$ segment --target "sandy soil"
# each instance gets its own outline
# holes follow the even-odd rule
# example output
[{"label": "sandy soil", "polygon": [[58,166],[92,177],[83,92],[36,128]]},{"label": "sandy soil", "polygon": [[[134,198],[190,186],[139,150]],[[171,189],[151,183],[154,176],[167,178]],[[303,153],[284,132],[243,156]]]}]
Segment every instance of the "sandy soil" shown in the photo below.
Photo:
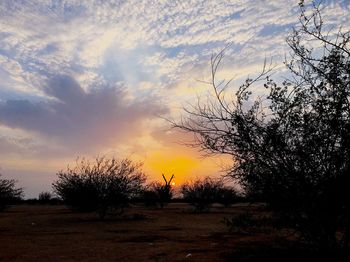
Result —
[{"label": "sandy soil", "polygon": [[[129,208],[122,217],[116,218],[111,217],[101,222],[94,213],[84,214],[72,212],[63,206],[27,205],[15,206],[0,214],[0,261],[7,261],[265,261],[272,246],[277,246],[283,242],[277,235],[269,233],[250,234],[234,233],[229,233],[226,226],[221,222],[224,217],[230,217],[250,208],[245,205],[238,205],[228,208],[215,207],[210,213],[200,214],[193,213],[186,204],[169,204],[164,210],[138,206]],[[293,261],[291,256],[282,254],[286,261]]]}]

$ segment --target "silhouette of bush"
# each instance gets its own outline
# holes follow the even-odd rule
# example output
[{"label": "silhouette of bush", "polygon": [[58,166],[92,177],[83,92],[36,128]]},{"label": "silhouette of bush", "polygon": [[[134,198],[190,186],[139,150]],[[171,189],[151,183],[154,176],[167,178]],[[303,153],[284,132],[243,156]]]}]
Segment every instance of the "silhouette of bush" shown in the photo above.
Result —
[{"label": "silhouette of bush", "polygon": [[149,185],[148,187],[144,192],[143,196],[144,200],[146,206],[154,206],[158,205],[161,209],[162,208],[170,202],[173,196],[173,188],[171,184],[172,179],[173,181],[174,175],[172,175],[169,181],[166,178],[164,174],[162,174],[162,176],[164,180],[164,184],[163,184],[159,182],[155,182]]},{"label": "silhouette of bush", "polygon": [[228,207],[237,202],[241,199],[239,195],[235,189],[230,187],[223,187],[219,189],[218,193],[218,197],[217,202],[225,206],[226,207]]},{"label": "silhouette of bush", "polygon": [[16,181],[14,180],[6,179],[2,179],[0,173],[0,211],[3,211],[7,206],[15,203],[21,200],[22,198],[23,192],[22,188],[17,188],[16,185]]},{"label": "silhouette of bush", "polygon": [[41,192],[39,195],[39,196],[38,200],[42,202],[47,202],[51,200],[52,196],[53,195],[49,192]]},{"label": "silhouette of bush", "polygon": [[50,203],[51,199],[53,198],[51,193],[49,192],[41,192],[38,197],[38,199],[39,203],[46,204]]},{"label": "silhouette of bush", "polygon": [[140,201],[142,201],[146,207],[155,207],[157,206],[159,201],[159,197],[156,191],[152,190],[151,185],[148,185],[142,192]]},{"label": "silhouette of bush", "polygon": [[172,185],[168,185],[159,183],[154,183],[152,186],[152,191],[156,193],[158,205],[162,208],[169,203],[172,198],[173,194],[173,190],[171,186]]},{"label": "silhouette of bush", "polygon": [[[275,81],[271,77],[272,68],[265,63],[262,72],[254,78],[248,78],[234,93],[229,87],[230,81],[226,82],[218,81],[216,77],[217,71],[225,53],[225,49],[211,59],[212,84],[213,88],[212,96],[204,101],[199,100],[193,108],[185,110],[189,115],[179,123],[174,123],[174,127],[195,133],[197,140],[195,144],[212,154],[222,153],[231,155],[235,163],[228,175],[240,182],[249,197],[265,201],[276,211],[287,226],[295,228],[303,239],[313,244],[320,249],[350,249],[350,101],[350,32],[341,29],[329,31],[329,26],[325,25],[317,0],[309,4],[300,1],[300,23],[287,38],[287,43],[291,49],[290,60],[285,62],[289,71],[281,84]],[[253,92],[261,82],[267,93],[253,96]]]},{"label": "silhouette of bush", "polygon": [[199,212],[208,211],[213,203],[217,203],[223,200],[223,193],[226,189],[222,181],[208,177],[197,180],[193,182],[189,183],[185,183],[181,188],[181,192],[185,201],[186,201],[195,208],[195,211]]},{"label": "silhouette of bush", "polygon": [[57,174],[59,179],[53,183],[54,192],[68,205],[74,209],[79,211],[86,212],[94,211],[98,213],[99,217],[103,219],[107,213],[111,212],[118,213],[122,213],[124,208],[128,206],[131,200],[139,196],[142,190],[142,184],[147,180],[141,169],[141,164],[135,164],[129,159],[118,160],[114,158],[109,159],[102,157],[97,157],[94,162],[90,162],[84,159],[77,161],[75,168],[68,167],[66,171],[61,171]]}]

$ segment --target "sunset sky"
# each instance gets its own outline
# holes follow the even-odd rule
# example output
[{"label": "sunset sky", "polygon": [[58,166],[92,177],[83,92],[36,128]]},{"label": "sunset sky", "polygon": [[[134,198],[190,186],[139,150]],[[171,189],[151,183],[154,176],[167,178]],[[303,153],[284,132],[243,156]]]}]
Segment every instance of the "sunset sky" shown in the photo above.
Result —
[{"label": "sunset sky", "polygon": [[[160,0],[0,0],[0,168],[4,177],[17,179],[24,188],[27,197],[36,197],[39,192],[49,190],[58,170],[63,169],[69,164],[73,164],[77,156],[93,157],[99,155],[127,157],[144,162],[144,169],[152,181],[161,178],[161,173],[174,174],[177,184],[191,178],[209,175],[221,175],[220,170],[230,163],[229,159],[220,157],[204,158],[198,150],[184,146],[181,142],[191,140],[193,136],[171,129],[169,124],[164,118],[178,119],[184,106],[196,102],[196,97],[207,94],[209,86],[202,82],[210,78],[210,56],[231,43],[220,71],[220,77],[228,79],[234,77],[233,85],[261,70],[265,57],[272,58],[277,70],[284,71],[282,61],[289,51],[284,39],[298,20],[298,0],[246,0],[210,1],[190,0],[186,1]],[[329,26],[342,24],[349,29],[350,1],[325,1],[324,19]]]}]

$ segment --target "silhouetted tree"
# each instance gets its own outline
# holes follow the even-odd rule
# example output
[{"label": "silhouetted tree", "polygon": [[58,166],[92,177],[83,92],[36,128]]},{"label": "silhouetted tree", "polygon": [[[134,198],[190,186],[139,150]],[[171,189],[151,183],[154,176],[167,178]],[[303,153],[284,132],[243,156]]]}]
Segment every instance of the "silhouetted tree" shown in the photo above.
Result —
[{"label": "silhouetted tree", "polygon": [[22,199],[23,192],[22,188],[17,188],[16,186],[16,182],[15,180],[7,179],[2,179],[0,173],[0,211],[3,211],[7,206],[12,204]]},{"label": "silhouetted tree", "polygon": [[124,207],[128,206],[131,200],[139,195],[142,189],[142,184],[147,180],[141,169],[141,164],[135,164],[129,159],[118,160],[114,158],[109,159],[102,157],[98,157],[92,163],[84,159],[77,161],[75,168],[68,167],[66,171],[61,171],[57,174],[59,179],[53,183],[54,192],[61,197],[66,204],[79,211],[96,211],[102,220],[109,211],[115,211],[122,212]]},{"label": "silhouetted tree", "polygon": [[[239,180],[248,194],[256,196],[265,201],[280,214],[284,221],[298,230],[303,238],[310,241],[323,249],[332,249],[336,247],[349,248],[350,236],[350,172],[349,168],[350,158],[350,32],[332,30],[324,24],[319,5],[307,5],[301,0],[300,5],[300,25],[296,27],[287,39],[287,43],[291,49],[290,60],[285,62],[289,72],[282,83],[275,82],[270,75],[271,69],[265,64],[261,73],[256,78],[248,79],[230,96],[229,82],[217,82],[216,73],[225,51],[213,56],[211,61],[212,73],[213,99],[206,102],[199,101],[193,109],[186,109],[188,117],[180,123],[174,123],[174,126],[195,134],[197,138],[196,144],[211,153],[222,153],[231,155],[235,163],[230,173],[232,177]],[[259,97],[252,95],[253,90],[262,80],[267,91],[265,95]],[[234,97],[233,101],[227,97]]]}]

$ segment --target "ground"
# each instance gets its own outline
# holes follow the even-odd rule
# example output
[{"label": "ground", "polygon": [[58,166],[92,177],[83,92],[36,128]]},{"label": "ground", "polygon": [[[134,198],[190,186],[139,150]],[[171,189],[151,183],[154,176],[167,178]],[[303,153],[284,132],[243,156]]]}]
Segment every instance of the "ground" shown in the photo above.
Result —
[{"label": "ground", "polygon": [[285,257],[284,261],[292,261],[296,253],[282,247],[287,245],[286,238],[271,232],[262,232],[255,234],[250,234],[239,232],[228,232],[227,228],[222,221],[224,217],[231,217],[250,209],[257,213],[261,207],[253,207],[246,204],[238,204],[228,208],[216,207],[210,212],[199,214],[193,212],[187,204],[173,203],[162,209],[146,208],[142,206],[135,206],[126,210],[125,214],[120,217],[110,217],[102,221],[98,219],[96,214],[92,213],[85,214],[75,213],[63,206],[35,205],[19,205],[10,208],[0,214],[0,261],[144,261],[264,261],[273,257],[278,261],[280,257]]}]

